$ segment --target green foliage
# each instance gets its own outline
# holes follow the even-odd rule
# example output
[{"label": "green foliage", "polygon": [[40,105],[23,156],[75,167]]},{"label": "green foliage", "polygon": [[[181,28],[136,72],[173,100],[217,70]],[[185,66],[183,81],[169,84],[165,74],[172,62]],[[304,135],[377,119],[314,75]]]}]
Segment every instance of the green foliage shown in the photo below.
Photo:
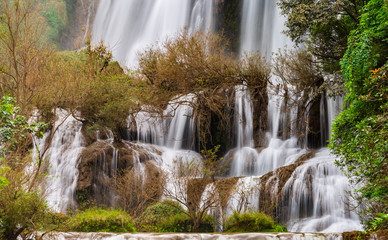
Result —
[{"label": "green foliage", "polygon": [[148,207],[141,215],[139,219],[140,219],[139,225],[141,229],[146,231],[153,228],[159,229],[165,219],[173,216],[182,214],[183,210],[178,202],[176,202],[169,200],[165,200],[163,201],[155,204]]},{"label": "green foliage", "polygon": [[[3,237],[6,239],[15,239],[23,231],[32,232],[42,227],[45,221],[45,217],[48,212],[48,208],[42,196],[42,194],[37,191],[28,191],[17,186],[14,184],[9,184],[1,189],[0,200],[0,238]],[[16,194],[14,193],[16,189]]]},{"label": "green foliage", "polygon": [[69,218],[66,229],[67,231],[88,232],[135,232],[135,229],[132,224],[132,218],[128,214],[121,210],[93,208],[78,212],[73,216]]},{"label": "green foliage", "polygon": [[347,37],[352,29],[356,28],[360,14],[359,9],[363,6],[366,1],[332,0],[317,1],[311,0],[280,0],[279,5],[283,14],[287,16],[286,26],[287,26],[286,34],[297,43],[307,43],[308,48],[316,57],[322,61],[326,72],[332,73],[339,70],[339,61],[346,49],[347,45]]},{"label": "green foliage", "polygon": [[[24,116],[18,115],[19,108],[14,105],[15,100],[9,96],[5,96],[0,99],[0,145],[1,143],[0,160],[0,238],[10,239],[16,239],[22,231],[32,232],[40,228],[45,220],[45,216],[49,211],[47,206],[43,198],[43,194],[37,187],[37,177],[40,169],[30,156],[30,152],[28,150],[29,140],[33,135],[42,136],[41,128],[46,125],[42,123],[28,122]],[[29,166],[29,171],[24,170]]]},{"label": "green foliage", "polygon": [[41,122],[39,123],[32,122],[29,124],[26,118],[21,115],[17,115],[20,109],[20,108],[14,105],[15,99],[9,96],[5,96],[0,99],[0,142],[0,144],[7,146],[0,149],[0,157],[4,157],[12,151],[17,151],[18,146],[22,145],[27,138],[28,134],[34,133],[37,137],[43,137],[43,131],[47,126],[46,124]]},{"label": "green foliage", "polygon": [[205,213],[197,230],[194,229],[192,218],[187,215],[185,211],[179,203],[171,200],[165,200],[147,208],[138,219],[138,230],[145,232],[194,232],[192,231],[201,232],[214,232],[214,222],[213,218]]},{"label": "green foliage", "polygon": [[41,0],[41,4],[43,8],[42,14],[46,19],[47,24],[49,27],[47,34],[48,40],[52,42],[53,43],[58,43],[61,33],[65,28],[67,25],[67,18],[66,5],[64,1],[62,0],[53,0],[49,1]]},{"label": "green foliage", "polygon": [[202,220],[197,229],[195,231],[191,218],[185,214],[177,214],[179,215],[174,215],[170,217],[166,218],[160,223],[160,227],[158,228],[158,232],[213,232],[214,230],[214,221],[210,215],[205,215]]},{"label": "green foliage", "polygon": [[348,40],[348,48],[341,62],[342,70],[346,83],[346,88],[350,91],[346,98],[349,101],[353,101],[362,95],[368,94],[370,71],[385,64],[388,53],[388,7],[384,0],[372,0],[363,9],[361,18],[357,29],[353,30]]},{"label": "green foliage", "polygon": [[225,232],[286,232],[287,230],[285,227],[275,224],[274,220],[271,217],[260,212],[246,212],[240,213],[235,211],[227,220],[225,224]]},{"label": "green foliage", "polygon": [[[179,203],[171,200],[165,200],[163,201],[148,207],[139,218],[138,223],[140,231],[149,232],[191,232],[195,231],[193,225],[192,219],[187,215]],[[211,216],[205,214],[196,232],[214,232],[214,221]]]},{"label": "green foliage", "polygon": [[358,200],[367,208],[362,212],[363,221],[367,224],[375,218],[379,212],[386,212],[388,204],[388,179],[387,175],[388,167],[387,155],[388,149],[388,81],[387,77],[388,65],[386,58],[388,50],[387,44],[388,34],[388,11],[386,1],[382,0],[372,0],[363,8],[360,22],[356,30],[352,31],[348,43],[348,48],[341,62],[342,69],[347,89],[346,102],[348,106],[337,118],[332,127],[333,133],[330,146],[335,154],[342,156],[336,162],[345,172],[355,184],[360,184]]},{"label": "green foliage", "polygon": [[139,97],[141,88],[136,87],[142,84],[135,81],[121,68],[117,62],[112,61],[112,55],[102,43],[94,47],[91,46],[90,42],[87,42],[87,47],[78,52],[61,52],[54,55],[50,58],[46,65],[45,72],[49,77],[45,79],[43,89],[36,94],[34,99],[37,106],[42,111],[45,116],[50,116],[53,109],[62,108],[69,110],[69,112],[79,112],[86,126],[95,126],[111,129],[118,139],[120,130],[126,127],[126,120],[131,111],[135,111],[139,108],[138,95]]},{"label": "green foliage", "polygon": [[376,231],[380,229],[388,229],[388,214],[384,213],[377,213],[377,215],[374,219],[369,222],[369,226],[368,231]]}]

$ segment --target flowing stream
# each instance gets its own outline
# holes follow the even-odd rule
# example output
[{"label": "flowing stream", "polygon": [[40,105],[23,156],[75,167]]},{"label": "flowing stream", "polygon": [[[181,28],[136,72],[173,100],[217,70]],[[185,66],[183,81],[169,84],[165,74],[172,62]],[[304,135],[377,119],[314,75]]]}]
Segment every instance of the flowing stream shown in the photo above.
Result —
[{"label": "flowing stream", "polygon": [[[217,0],[100,0],[93,26],[93,42],[97,43],[101,40],[111,48],[114,56],[123,66],[135,67],[137,54],[151,45],[170,37],[186,26],[190,32],[197,30],[214,31],[215,21],[214,10]],[[351,189],[346,178],[334,165],[334,158],[326,148],[319,149],[315,156],[296,168],[281,190],[279,180],[273,185],[271,193],[281,192],[280,199],[287,204],[288,210],[283,212],[285,222],[289,230],[308,232],[339,232],[362,229],[356,214],[349,209],[349,201],[345,193]],[[259,185],[261,176],[272,171],[276,172],[279,168],[295,163],[298,158],[310,150],[298,141],[297,131],[293,131],[297,118],[296,109],[285,110],[282,97],[273,94],[269,94],[268,111],[268,129],[263,137],[267,146],[259,148],[255,146],[253,117],[255,113],[252,96],[246,86],[235,86],[235,93],[233,123],[236,142],[234,147],[227,153],[233,155],[229,176],[246,176],[239,179],[239,184],[248,188]],[[195,150],[197,125],[193,119],[193,110],[190,105],[181,102],[196,102],[191,94],[173,99],[165,111],[166,118],[151,115],[146,107],[133,118],[128,118],[128,125],[136,128],[128,127],[128,135],[134,132],[135,137],[126,141],[128,148],[135,146],[143,152],[149,152],[150,159],[163,169],[171,169],[175,160],[189,161],[193,159],[201,159]],[[50,170],[52,191],[48,199],[57,210],[64,211],[72,205],[77,174],[77,159],[83,147],[81,131],[82,124],[69,116],[55,135],[48,154],[52,166]],[[270,59],[273,52],[292,45],[291,41],[281,33],[284,28],[284,18],[279,15],[279,11],[274,0],[243,0],[242,5],[241,30],[239,54],[249,51],[259,51]],[[331,122],[339,112],[342,100],[321,97],[320,116],[321,132],[322,144],[329,138]],[[257,209],[260,205],[260,190],[251,192],[244,204],[244,209]],[[145,175],[144,167],[139,152],[133,151],[134,165],[140,175]],[[112,159],[108,160],[103,157],[104,161],[111,161],[112,171],[116,171],[119,155],[115,149]],[[233,200],[229,204],[231,209],[236,208],[241,201]],[[58,201],[63,197],[66,201]],[[290,132],[286,134],[288,127]]]}]

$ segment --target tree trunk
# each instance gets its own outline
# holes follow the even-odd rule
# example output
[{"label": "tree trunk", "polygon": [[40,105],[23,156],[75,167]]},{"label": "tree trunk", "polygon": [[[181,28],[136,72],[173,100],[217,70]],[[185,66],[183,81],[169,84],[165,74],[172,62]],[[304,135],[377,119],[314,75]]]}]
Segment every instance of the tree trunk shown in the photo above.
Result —
[{"label": "tree trunk", "polygon": [[194,218],[193,221],[193,232],[197,233],[198,232],[198,228],[199,228],[201,222],[201,218],[197,217],[198,218]]}]

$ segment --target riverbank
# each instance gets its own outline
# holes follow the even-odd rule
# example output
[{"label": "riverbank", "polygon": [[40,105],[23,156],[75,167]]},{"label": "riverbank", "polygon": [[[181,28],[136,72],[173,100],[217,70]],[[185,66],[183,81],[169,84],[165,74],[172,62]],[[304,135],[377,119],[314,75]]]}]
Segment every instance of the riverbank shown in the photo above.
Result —
[{"label": "riverbank", "polygon": [[[62,233],[52,233],[45,235],[43,239],[74,240],[90,240],[88,239],[98,240],[171,240],[169,239],[180,240],[186,239],[193,240],[254,240],[327,240],[345,240],[356,239],[359,232],[335,233],[257,233],[248,233],[226,234],[221,234],[217,233],[211,234],[200,233],[194,234],[188,234],[180,233],[182,234],[168,233],[127,233],[123,234],[105,233],[82,233],[68,232]],[[383,240],[387,240],[386,236],[387,232],[380,231],[364,239]]]}]

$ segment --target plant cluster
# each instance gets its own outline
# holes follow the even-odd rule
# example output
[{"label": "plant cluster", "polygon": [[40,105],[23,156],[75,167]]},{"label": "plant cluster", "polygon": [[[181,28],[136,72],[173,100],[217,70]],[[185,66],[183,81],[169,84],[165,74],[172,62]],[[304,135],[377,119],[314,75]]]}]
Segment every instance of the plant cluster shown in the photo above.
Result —
[{"label": "plant cluster", "polygon": [[[138,220],[138,227],[139,231],[154,232],[193,232],[194,230],[192,222],[190,217],[185,214],[185,211],[179,203],[171,200],[164,200],[160,202],[150,206],[142,213]],[[201,222],[200,225],[196,231],[201,232],[214,232],[214,221],[212,217],[208,215],[206,215]]]},{"label": "plant cluster", "polygon": [[15,239],[23,232],[28,235],[32,234],[41,227],[49,211],[44,199],[44,196],[39,187],[40,181],[42,177],[42,166],[44,163],[43,159],[39,157],[36,159],[32,158],[28,149],[33,137],[37,137],[42,136],[42,128],[46,125],[42,123],[28,122],[24,116],[18,115],[19,108],[14,105],[14,99],[10,97],[6,96],[1,98],[0,103],[0,142],[1,146],[0,155],[0,237],[11,240]]},{"label": "plant cluster", "polygon": [[95,208],[91,208],[77,213],[69,218],[65,223],[65,231],[88,232],[135,232],[135,228],[133,226],[133,220],[127,213],[122,210],[107,209]]},{"label": "plant cluster", "polygon": [[388,170],[388,110],[388,81],[387,76],[388,64],[386,58],[388,49],[387,44],[388,30],[388,10],[386,1],[380,0],[371,0],[362,10],[359,26],[350,34],[348,48],[341,62],[342,70],[345,79],[347,92],[346,98],[347,108],[338,116],[333,125],[333,134],[330,146],[335,154],[342,156],[336,162],[345,172],[356,185],[359,193],[358,200],[365,207],[361,216],[367,225],[379,214],[385,214],[388,210],[388,179],[386,174]]},{"label": "plant cluster", "polygon": [[223,37],[197,32],[190,34],[185,30],[172,39],[169,39],[162,44],[146,50],[139,58],[139,68],[135,77],[140,79],[147,84],[146,88],[149,94],[141,101],[145,104],[153,106],[156,111],[162,112],[170,100],[190,94],[190,98],[179,98],[178,103],[193,107],[192,117],[200,124],[202,142],[209,132],[212,118],[219,117],[221,123],[227,122],[229,109],[224,106],[231,106],[230,101],[235,85],[247,85],[250,90],[255,90],[266,96],[266,88],[270,75],[270,70],[265,59],[257,55],[247,56],[243,59],[239,60],[229,53]]},{"label": "plant cluster", "polygon": [[226,221],[225,228],[225,232],[286,232],[287,230],[286,228],[280,225],[275,224],[274,220],[269,216],[265,215],[264,213],[258,212],[234,212]]}]

